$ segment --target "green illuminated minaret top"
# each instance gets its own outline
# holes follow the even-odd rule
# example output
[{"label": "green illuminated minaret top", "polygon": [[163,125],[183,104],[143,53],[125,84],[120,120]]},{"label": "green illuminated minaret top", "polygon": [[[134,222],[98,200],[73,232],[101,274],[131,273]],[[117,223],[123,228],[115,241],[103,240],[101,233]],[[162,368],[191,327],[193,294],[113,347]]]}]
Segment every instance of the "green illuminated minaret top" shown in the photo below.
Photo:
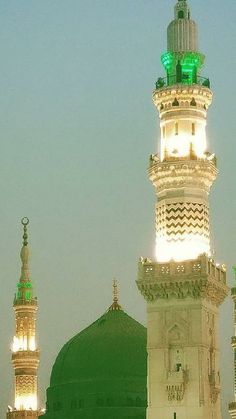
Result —
[{"label": "green illuminated minaret top", "polygon": [[166,86],[164,85],[170,86],[178,83],[191,85],[192,84],[202,84],[209,88],[209,80],[199,77],[205,58],[203,54],[198,51],[198,32],[196,23],[191,19],[191,15],[187,0],[178,0],[174,10],[174,20],[169,25],[167,29],[167,51],[161,56],[161,60],[166,72],[167,79],[159,78],[157,82],[157,89]]},{"label": "green illuminated minaret top", "polygon": [[21,304],[36,303],[35,299],[33,296],[32,281],[31,283],[29,268],[29,256],[28,239],[28,235],[27,228],[29,223],[29,219],[25,216],[21,221],[23,228],[23,241],[20,255],[22,263],[21,270],[21,274],[20,279],[17,285],[17,292],[15,297],[14,304],[18,305]]}]

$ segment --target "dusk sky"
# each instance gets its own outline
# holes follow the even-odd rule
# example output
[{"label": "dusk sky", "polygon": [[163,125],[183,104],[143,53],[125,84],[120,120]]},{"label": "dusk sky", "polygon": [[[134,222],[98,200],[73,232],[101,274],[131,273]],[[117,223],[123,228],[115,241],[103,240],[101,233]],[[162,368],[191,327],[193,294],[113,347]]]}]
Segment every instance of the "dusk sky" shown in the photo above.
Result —
[{"label": "dusk sky", "polygon": [[[41,355],[39,383],[42,408],[53,362],[59,350],[66,341],[100,316],[111,305],[112,278],[116,277],[120,284],[120,302],[128,314],[145,324],[145,302],[135,286],[138,256],[154,257],[154,189],[147,177],[148,155],[156,152],[160,135],[157,114],[151,98],[156,79],[165,75],[159,57],[166,49],[166,27],[173,17],[174,0],[0,0],[0,46],[1,50],[0,101],[1,151],[0,155],[1,227],[0,253],[1,275],[0,320],[0,417],[4,418],[7,407],[13,400],[13,378],[10,349],[14,329],[13,298],[20,272],[19,254],[22,241],[21,217],[26,216],[30,219],[29,233],[32,278],[39,301],[38,324],[38,338]],[[200,50],[206,55],[206,65],[201,74],[210,78],[215,98],[208,114],[208,148],[217,155],[220,174],[212,190],[210,201],[211,205],[212,240],[215,260],[228,266],[228,284],[233,285],[232,265],[236,264],[236,225],[235,128],[236,16],[236,0],[189,0],[193,18],[199,25]],[[228,419],[227,404],[233,397],[233,363],[230,341],[233,330],[233,314],[231,302],[229,298],[221,310],[221,346],[224,419]]]}]

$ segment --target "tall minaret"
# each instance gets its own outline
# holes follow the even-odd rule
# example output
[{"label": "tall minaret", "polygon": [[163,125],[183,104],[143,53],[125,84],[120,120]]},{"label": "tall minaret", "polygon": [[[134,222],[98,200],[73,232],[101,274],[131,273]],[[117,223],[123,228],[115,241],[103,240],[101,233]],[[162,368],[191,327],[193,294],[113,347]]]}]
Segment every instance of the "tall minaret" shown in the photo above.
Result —
[{"label": "tall minaret", "polygon": [[15,377],[15,397],[13,409],[8,408],[7,419],[29,418],[34,419],[39,417],[38,406],[37,374],[39,362],[39,352],[36,341],[36,325],[37,299],[33,294],[32,282],[30,276],[28,262],[29,264],[29,253],[27,227],[29,223],[28,218],[23,218],[22,223],[24,231],[23,238],[23,244],[20,255],[22,263],[21,274],[16,293],[13,306],[15,311],[16,327],[15,335],[13,339],[12,350],[12,361]]},{"label": "tall minaret", "polygon": [[[236,287],[235,285],[232,289],[231,287],[231,294],[234,304],[234,336],[232,336],[231,342],[233,350],[234,362],[234,402],[231,402],[229,405],[229,412],[232,418],[232,419],[236,419]],[[235,278],[236,280],[236,267],[234,267]]]},{"label": "tall minaret", "polygon": [[148,401],[147,418],[184,419],[221,419],[219,356],[219,307],[228,293],[225,268],[213,262],[211,248],[209,214],[209,192],[217,174],[216,157],[207,150],[206,128],[207,110],[212,100],[209,79],[199,76],[205,57],[198,50],[197,24],[191,19],[190,9],[186,0],[178,0],[174,10],[174,19],[169,25],[167,31],[167,52],[162,55],[161,60],[166,71],[166,77],[158,79],[152,96],[160,117],[161,139],[159,147],[159,155],[152,155],[150,159],[149,177],[155,188],[157,197],[156,210],[156,244],[155,261],[140,258],[137,284],[147,303],[148,333]]}]

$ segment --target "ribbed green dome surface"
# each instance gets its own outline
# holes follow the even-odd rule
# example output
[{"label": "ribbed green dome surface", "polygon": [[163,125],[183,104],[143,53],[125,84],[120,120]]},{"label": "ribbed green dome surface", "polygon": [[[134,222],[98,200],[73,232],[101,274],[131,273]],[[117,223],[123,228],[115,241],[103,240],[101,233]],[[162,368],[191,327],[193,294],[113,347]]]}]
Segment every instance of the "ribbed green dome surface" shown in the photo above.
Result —
[{"label": "ribbed green dome surface", "polygon": [[96,321],[65,344],[59,353],[52,370],[50,386],[47,392],[47,411],[44,419],[72,419],[76,418],[87,419],[123,419],[130,418],[145,419],[146,397],[147,362],[146,345],[146,328],[129,316],[123,310],[109,310]]},{"label": "ribbed green dome surface", "polygon": [[146,347],[146,328],[134,320],[121,310],[117,311],[109,311],[87,328],[70,340],[61,350],[57,358],[52,371],[50,385],[52,386],[68,382],[78,381],[76,380],[106,377],[132,377],[146,375],[145,359]]}]

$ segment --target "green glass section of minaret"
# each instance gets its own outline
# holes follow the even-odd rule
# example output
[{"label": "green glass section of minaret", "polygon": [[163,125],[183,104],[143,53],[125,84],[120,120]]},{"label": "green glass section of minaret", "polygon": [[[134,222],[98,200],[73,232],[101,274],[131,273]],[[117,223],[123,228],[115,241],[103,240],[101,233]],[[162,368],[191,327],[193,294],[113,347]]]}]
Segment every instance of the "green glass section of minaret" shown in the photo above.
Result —
[{"label": "green glass section of minaret", "polygon": [[14,301],[14,305],[36,304],[37,300],[33,295],[33,288],[30,276],[29,267],[29,258],[28,237],[28,233],[27,228],[29,223],[29,219],[25,216],[21,221],[23,228],[23,241],[20,255],[22,263],[21,270],[21,275],[19,281],[17,285],[17,291],[15,295]]},{"label": "green glass section of minaret", "polygon": [[[195,35],[197,39],[197,28],[195,22],[191,19],[191,15],[187,0],[178,0],[178,1],[175,7],[175,18],[168,27],[168,44],[173,44],[160,58],[166,72],[166,78],[159,78],[156,84],[156,88],[161,88],[165,86],[171,86],[177,84],[184,84],[188,85],[199,84],[210,87],[209,79],[204,78],[200,76],[201,70],[204,64],[205,56],[194,47],[198,41],[193,39]],[[173,43],[169,38],[175,38]]]},{"label": "green glass section of minaret", "polygon": [[170,86],[178,83],[190,85],[197,84],[200,79],[199,77],[200,71],[204,61],[204,57],[201,53],[195,52],[185,52],[187,53],[179,52],[167,52],[162,55],[161,60],[167,74],[167,85]]}]

